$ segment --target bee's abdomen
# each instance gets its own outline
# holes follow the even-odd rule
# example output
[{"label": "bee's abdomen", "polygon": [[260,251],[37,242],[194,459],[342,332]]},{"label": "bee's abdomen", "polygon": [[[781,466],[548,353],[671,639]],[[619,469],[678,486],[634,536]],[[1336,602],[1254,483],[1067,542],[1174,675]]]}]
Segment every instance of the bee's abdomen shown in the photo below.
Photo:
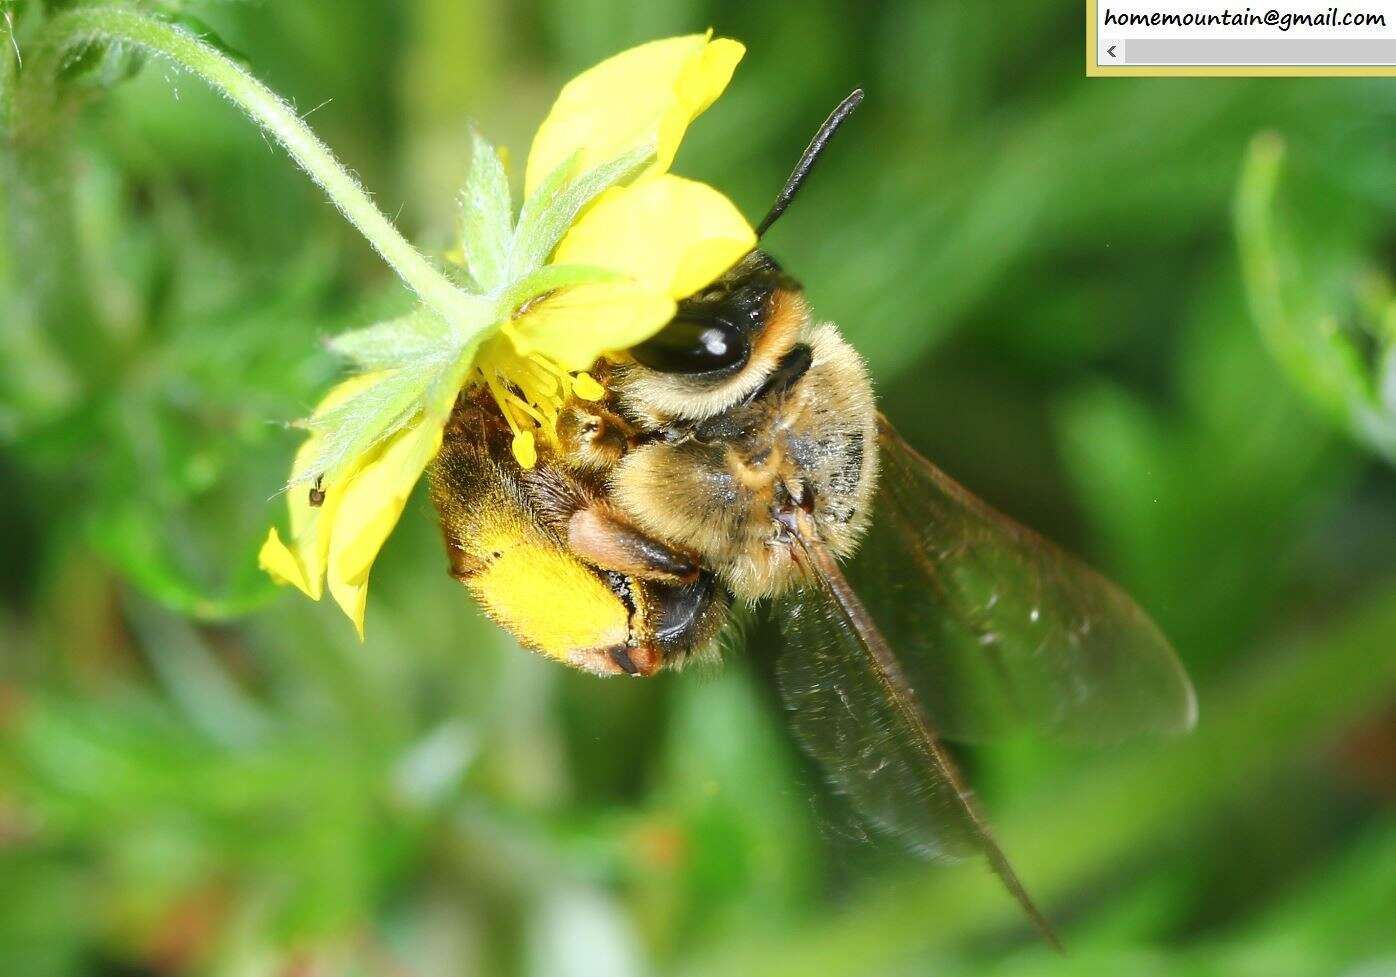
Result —
[{"label": "bee's abdomen", "polygon": [[533,472],[523,473],[510,454],[508,430],[487,405],[464,402],[457,408],[429,474],[431,496],[439,514],[452,574],[461,580],[489,618],[529,648],[573,666],[601,674],[652,675],[664,666],[679,664],[709,642],[726,620],[729,595],[710,573],[697,573],[692,583],[666,585],[599,568],[579,557],[557,526],[559,505],[587,494],[587,486],[572,483],[578,475],[556,464],[551,452],[544,452]]}]

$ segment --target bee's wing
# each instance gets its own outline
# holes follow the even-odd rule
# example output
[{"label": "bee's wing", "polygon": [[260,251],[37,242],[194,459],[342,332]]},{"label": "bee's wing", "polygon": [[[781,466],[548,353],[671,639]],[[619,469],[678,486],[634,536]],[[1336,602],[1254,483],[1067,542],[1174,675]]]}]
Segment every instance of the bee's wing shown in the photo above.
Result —
[{"label": "bee's wing", "polygon": [[1036,908],[985,823],[970,789],[942,744],[907,681],[899,661],[826,550],[803,531],[796,535],[805,582],[780,600],[776,613],[787,647],[777,664],[778,687],[791,713],[791,726],[804,748],[823,765],[835,786],[850,798],[857,813],[874,825],[923,855],[951,859],[981,852],[1047,940],[1057,945],[1050,926]]},{"label": "bee's wing", "polygon": [[911,448],[880,416],[881,477],[868,536],[846,571],[870,613],[901,658],[907,677],[941,732],[952,739],[977,740],[1027,729],[1072,742],[1113,742],[1134,734],[1184,732],[1195,722],[1196,706],[1192,686],[1168,642],[1149,618],[1122,590],[1049,542],[988,507]]}]

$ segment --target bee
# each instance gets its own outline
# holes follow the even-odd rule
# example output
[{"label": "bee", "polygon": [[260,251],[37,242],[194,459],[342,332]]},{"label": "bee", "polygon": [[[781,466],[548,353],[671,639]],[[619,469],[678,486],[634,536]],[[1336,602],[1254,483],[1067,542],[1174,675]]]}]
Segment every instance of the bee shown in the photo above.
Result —
[{"label": "bee", "polygon": [[[569,400],[532,470],[522,470],[510,453],[511,431],[487,394],[462,396],[429,475],[451,568],[492,619],[531,649],[596,674],[646,676],[710,655],[736,604],[773,600],[784,646],[776,676],[797,738],[872,827],[931,857],[983,855],[1050,944],[1057,940],[1004,854],[941,737],[973,741],[1026,728],[1067,740],[1110,741],[1138,732],[1180,732],[1194,724],[1195,700],[1186,674],[1160,631],[1124,592],[1045,540],[989,508],[911,448],[878,411],[867,367],[834,324],[817,319],[797,282],[762,250],[754,250],[704,291],[680,302],[674,319],[653,338],[597,366],[606,395],[600,402]],[[823,124],[757,232],[763,235],[795,197],[829,140],[863,96],[855,90]]]}]

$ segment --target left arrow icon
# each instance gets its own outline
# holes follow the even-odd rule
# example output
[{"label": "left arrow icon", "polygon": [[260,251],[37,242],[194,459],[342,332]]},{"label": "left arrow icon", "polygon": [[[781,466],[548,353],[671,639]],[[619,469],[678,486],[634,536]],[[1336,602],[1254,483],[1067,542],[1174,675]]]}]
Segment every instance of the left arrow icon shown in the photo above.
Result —
[{"label": "left arrow icon", "polygon": [[1112,44],[1110,47],[1108,47],[1106,52],[1109,57],[1114,58],[1115,56],[1115,50],[1117,45]]}]

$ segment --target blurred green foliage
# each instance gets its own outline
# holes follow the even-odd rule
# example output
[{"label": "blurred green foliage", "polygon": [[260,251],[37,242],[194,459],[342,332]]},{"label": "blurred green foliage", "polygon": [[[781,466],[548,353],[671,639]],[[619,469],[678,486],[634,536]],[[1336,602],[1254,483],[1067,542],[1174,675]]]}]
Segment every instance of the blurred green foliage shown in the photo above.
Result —
[{"label": "blurred green foliage", "polygon": [[417,241],[446,247],[473,120],[520,156],[558,85],[577,70],[638,40],[712,26],[750,45],[732,90],[689,136],[678,168],[715,183],[759,216],[819,119],[855,83],[870,97],[768,244],[871,360],[886,411],[911,440],[986,499],[1082,552],[1129,587],[1170,633],[1200,686],[1201,726],[1189,740],[1097,753],[1016,741],[965,754],[1008,850],[1064,932],[1070,958],[1039,948],[981,866],[947,868],[882,857],[842,837],[762,678],[769,665],[761,628],[720,674],[605,683],[531,658],[486,624],[447,575],[429,506],[416,500],[378,564],[364,645],[335,611],[273,590],[253,564],[297,438],[286,430],[336,375],[319,339],[405,305],[388,271],[279,152],[199,82],[119,50],[84,50],[53,83],[41,77],[46,19],[78,0],[4,0],[0,66],[0,708],[0,972],[17,977],[82,975],[811,974],[1375,974],[1396,971],[1396,461],[1390,273],[1396,262],[1396,90],[1388,80],[1084,80],[1079,7],[1005,0],[990,15],[952,0],[746,4],[730,0],[340,0],[335,4],[148,1],[144,6],[210,32],[298,106]]}]

